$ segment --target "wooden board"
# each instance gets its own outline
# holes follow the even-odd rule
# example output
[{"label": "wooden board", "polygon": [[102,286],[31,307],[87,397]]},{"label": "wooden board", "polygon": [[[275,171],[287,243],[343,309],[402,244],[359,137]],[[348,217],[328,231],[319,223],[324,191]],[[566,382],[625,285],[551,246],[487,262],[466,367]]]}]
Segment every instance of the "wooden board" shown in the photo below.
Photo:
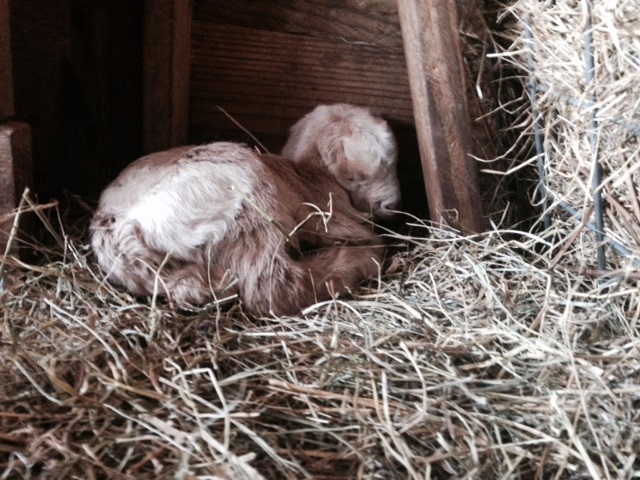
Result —
[{"label": "wooden board", "polygon": [[385,0],[370,1],[354,0],[288,0],[276,3],[245,0],[235,1],[232,7],[224,0],[196,0],[193,5],[191,92],[189,138],[194,142],[228,139],[251,141],[247,136],[217,108],[222,108],[241,123],[271,150],[277,151],[285,140],[290,126],[319,103],[347,102],[369,106],[393,120],[409,125],[413,123],[412,108],[397,11],[395,1]]},{"label": "wooden board", "polygon": [[248,0],[235,0],[231,8],[228,0],[194,0],[194,19],[212,24],[221,24],[327,39],[340,40],[349,43],[366,43],[402,49],[402,42],[396,0],[284,0],[276,2]]},{"label": "wooden board", "polygon": [[31,131],[29,125],[20,122],[10,121],[0,125],[0,254],[4,253],[10,230],[13,223],[13,218],[5,216],[17,207],[25,187],[32,187]]},{"label": "wooden board", "polygon": [[467,89],[459,35],[459,24],[457,6],[454,0],[405,0],[398,2],[415,114],[415,120],[422,161],[431,219],[438,223],[443,223],[464,232],[480,232],[485,228],[478,182],[477,166],[471,156],[473,140],[467,103]]},{"label": "wooden board", "polygon": [[144,41],[143,151],[148,152],[161,150],[186,143],[187,136],[190,59],[191,6],[189,0],[145,0]]},{"label": "wooden board", "polygon": [[9,25],[9,7],[8,0],[0,0],[0,120],[13,116],[14,112],[12,77],[11,52]]}]

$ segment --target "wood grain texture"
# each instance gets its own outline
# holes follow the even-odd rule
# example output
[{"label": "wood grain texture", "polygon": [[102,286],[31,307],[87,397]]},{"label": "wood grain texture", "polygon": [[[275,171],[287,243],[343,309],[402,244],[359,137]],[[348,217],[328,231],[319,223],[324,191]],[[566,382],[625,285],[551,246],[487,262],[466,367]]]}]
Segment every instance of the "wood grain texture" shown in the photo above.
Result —
[{"label": "wood grain texture", "polygon": [[191,24],[192,12],[189,0],[145,0],[144,41],[143,148],[145,152],[157,151],[186,143],[188,120]]},{"label": "wood grain texture", "polygon": [[400,30],[396,0],[282,0],[277,2],[249,0],[235,0],[231,6],[229,0],[194,0],[194,18],[213,24],[220,24],[328,39],[341,39],[347,42],[359,42],[398,48],[402,49],[402,38]]},{"label": "wood grain texture", "polygon": [[10,121],[0,124],[0,254],[4,253],[6,244],[13,221],[11,217],[1,221],[3,215],[12,211],[16,208],[23,192],[26,187],[32,187],[32,165],[31,142],[31,131],[29,125],[21,122]]},{"label": "wood grain texture", "polygon": [[272,149],[279,149],[288,134],[288,128],[299,118],[318,104],[325,103],[346,102],[368,106],[392,119],[406,123],[413,123],[412,107],[403,50],[401,46],[386,46],[363,43],[348,43],[338,38],[315,37],[221,24],[193,19],[190,121],[190,140],[205,141],[221,138],[246,139],[235,125],[218,110],[218,106],[223,108]]},{"label": "wood grain texture", "polygon": [[9,12],[9,5],[8,0],[0,0],[0,120],[13,116],[14,110],[11,53],[10,33]]},{"label": "wood grain texture", "polygon": [[473,139],[466,100],[467,94],[464,63],[462,58],[459,34],[459,17],[455,0],[400,0],[398,4],[414,108],[416,125],[431,216],[432,220],[466,232],[481,232],[484,228],[484,223],[481,200],[479,192],[477,167],[471,156]]}]

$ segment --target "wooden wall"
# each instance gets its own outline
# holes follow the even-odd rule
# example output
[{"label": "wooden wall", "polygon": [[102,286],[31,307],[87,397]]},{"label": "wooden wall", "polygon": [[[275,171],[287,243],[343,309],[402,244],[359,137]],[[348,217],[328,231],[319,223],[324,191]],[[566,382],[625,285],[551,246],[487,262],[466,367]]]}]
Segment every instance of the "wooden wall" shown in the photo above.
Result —
[{"label": "wooden wall", "polygon": [[10,46],[9,11],[8,9],[9,5],[8,0],[0,0],[0,121],[13,116],[14,112],[13,90],[12,81],[12,68]]},{"label": "wooden wall", "polygon": [[[32,186],[31,131],[29,125],[14,120],[14,101],[12,73],[11,44],[9,8],[8,0],[0,0],[0,255],[4,254],[8,249],[14,252],[18,250],[12,230],[15,226],[14,217],[10,214],[18,207],[22,195],[25,189]],[[25,224],[24,215],[21,219],[21,227]]]},{"label": "wooden wall", "polygon": [[141,154],[142,96],[142,0],[10,0],[14,90],[16,118],[32,126],[35,189],[41,200],[53,196],[58,197],[64,190],[83,195],[94,196],[127,164]]},{"label": "wooden wall", "polygon": [[319,103],[348,102],[370,106],[398,121],[413,123],[412,108],[396,5],[396,1],[326,0],[287,0],[280,2],[241,0],[231,3],[224,0],[195,0],[193,4],[190,123],[189,136],[194,141],[204,141],[214,138],[246,138],[217,107],[222,107],[272,150],[278,151],[285,139],[289,127],[305,113]]},{"label": "wooden wall", "polygon": [[[166,58],[165,42],[144,42],[145,29],[149,33],[150,12],[157,12],[158,2],[174,7],[174,36],[189,30],[190,54],[180,48],[168,53],[174,73],[180,73],[181,65],[190,65],[188,75],[174,77],[188,82],[188,114],[180,114],[182,125],[169,124],[172,136],[195,144],[225,139],[252,142],[250,137],[220,111],[219,106],[244,126],[273,152],[279,151],[293,123],[319,103],[347,102],[369,106],[389,120],[399,141],[399,168],[405,207],[413,213],[426,217],[427,208],[404,48],[396,0],[285,0],[278,2],[259,0],[108,0],[9,0],[12,10],[11,16],[15,118],[32,125],[35,187],[42,200],[65,191],[94,197],[123,167],[154,145],[147,142],[150,122],[147,100],[159,87],[149,78],[149,57]],[[192,25],[177,20],[189,11]],[[461,28],[477,15],[460,18]],[[479,131],[487,126],[471,125]],[[457,0],[466,6],[471,0]]]},{"label": "wooden wall", "polygon": [[227,139],[254,143],[218,107],[223,109],[239,122],[272,152],[278,152],[286,139],[289,127],[319,103],[347,102],[371,107],[389,121],[399,141],[401,163],[399,171],[406,208],[419,215],[426,215],[427,208],[414,124],[411,99],[396,0],[285,0],[278,2],[239,0],[231,4],[224,0],[193,0],[189,119],[189,141],[196,143]]}]

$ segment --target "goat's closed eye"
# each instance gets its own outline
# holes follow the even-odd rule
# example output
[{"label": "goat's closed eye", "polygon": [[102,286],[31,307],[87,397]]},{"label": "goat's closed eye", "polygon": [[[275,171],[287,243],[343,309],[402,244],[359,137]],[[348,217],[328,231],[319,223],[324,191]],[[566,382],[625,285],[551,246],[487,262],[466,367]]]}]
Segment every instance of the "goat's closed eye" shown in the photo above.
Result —
[{"label": "goat's closed eye", "polygon": [[365,176],[361,174],[352,174],[345,177],[344,176],[344,181],[350,184],[357,184],[361,183],[365,180]]}]

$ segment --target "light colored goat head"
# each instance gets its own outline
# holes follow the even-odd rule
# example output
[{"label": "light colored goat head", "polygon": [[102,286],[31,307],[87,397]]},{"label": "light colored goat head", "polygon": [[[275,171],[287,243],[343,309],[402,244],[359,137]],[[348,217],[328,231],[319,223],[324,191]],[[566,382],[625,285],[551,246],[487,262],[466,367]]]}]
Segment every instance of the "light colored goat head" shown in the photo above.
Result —
[{"label": "light colored goat head", "polygon": [[397,149],[395,139],[387,123],[382,118],[372,115],[368,109],[347,104],[319,105],[295,124],[290,131],[290,136],[282,151],[282,155],[297,163],[311,162],[316,166],[324,166],[341,186],[349,192],[353,205],[357,210],[370,213],[378,217],[390,216],[400,207],[401,197],[397,172]]}]

